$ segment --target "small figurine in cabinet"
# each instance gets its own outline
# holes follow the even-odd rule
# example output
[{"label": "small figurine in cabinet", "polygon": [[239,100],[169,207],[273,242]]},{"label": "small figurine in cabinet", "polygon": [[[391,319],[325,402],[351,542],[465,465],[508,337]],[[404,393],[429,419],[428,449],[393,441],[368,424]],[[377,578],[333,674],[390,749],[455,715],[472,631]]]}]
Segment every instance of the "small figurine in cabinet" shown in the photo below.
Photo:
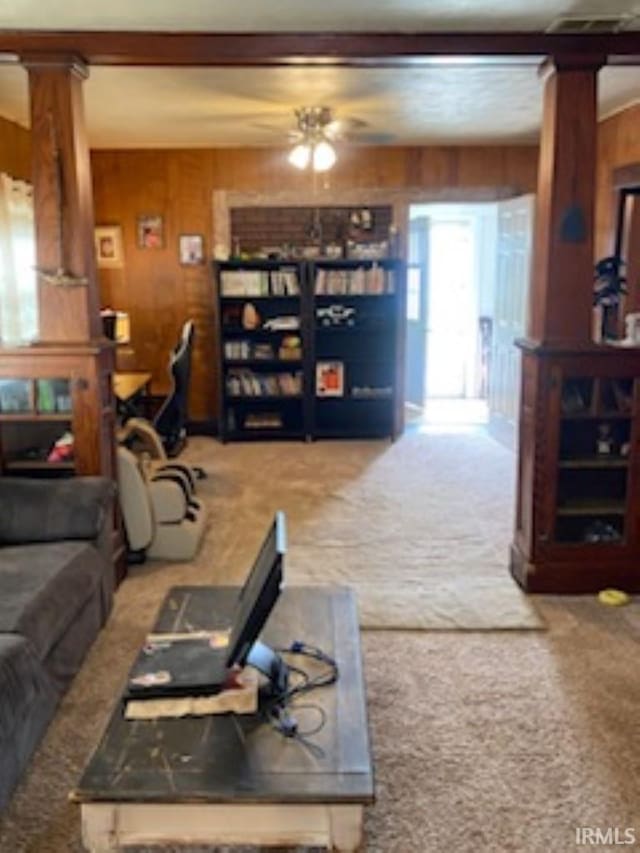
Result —
[{"label": "small figurine in cabinet", "polygon": [[596,450],[597,455],[605,456],[613,454],[614,450],[614,441],[611,430],[611,426],[606,423],[599,424],[597,429]]}]

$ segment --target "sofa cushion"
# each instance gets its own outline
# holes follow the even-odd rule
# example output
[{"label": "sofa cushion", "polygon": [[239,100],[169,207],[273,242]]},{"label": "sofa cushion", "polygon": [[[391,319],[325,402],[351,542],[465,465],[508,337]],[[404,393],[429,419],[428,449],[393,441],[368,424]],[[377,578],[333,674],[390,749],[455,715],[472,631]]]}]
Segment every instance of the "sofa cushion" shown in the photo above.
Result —
[{"label": "sofa cushion", "polygon": [[0,516],[0,543],[9,545],[27,543],[69,540],[90,540],[98,536],[115,491],[115,485],[107,478],[86,476],[55,480],[0,477],[0,505],[2,509]]},{"label": "sofa cushion", "polygon": [[14,634],[0,634],[0,743],[13,737],[17,727],[23,725],[26,717],[31,713],[31,706],[48,697],[48,704],[57,700],[57,696],[31,646],[25,638]]},{"label": "sofa cushion", "polygon": [[61,637],[79,610],[93,593],[106,569],[103,558],[93,546],[82,542],[64,541],[52,543],[6,547],[0,548],[0,632],[20,634],[28,638],[41,661]]}]

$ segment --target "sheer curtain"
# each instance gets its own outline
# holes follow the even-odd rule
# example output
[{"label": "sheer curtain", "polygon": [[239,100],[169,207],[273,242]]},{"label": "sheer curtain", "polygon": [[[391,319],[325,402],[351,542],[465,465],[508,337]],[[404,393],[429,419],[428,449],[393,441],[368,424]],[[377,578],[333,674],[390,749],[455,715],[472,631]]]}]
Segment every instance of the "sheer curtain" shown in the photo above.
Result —
[{"label": "sheer curtain", "polygon": [[38,313],[35,246],[35,239],[32,188],[28,183],[13,179],[2,172],[0,176],[0,344],[6,346],[24,343],[34,340],[38,334]]}]

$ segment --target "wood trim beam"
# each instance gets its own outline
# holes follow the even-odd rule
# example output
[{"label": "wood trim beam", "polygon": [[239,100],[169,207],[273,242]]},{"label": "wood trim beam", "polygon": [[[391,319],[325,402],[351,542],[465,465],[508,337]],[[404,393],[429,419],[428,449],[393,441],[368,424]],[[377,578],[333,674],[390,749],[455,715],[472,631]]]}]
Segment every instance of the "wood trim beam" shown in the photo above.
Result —
[{"label": "wood trim beam", "polygon": [[571,35],[554,33],[517,32],[389,33],[372,32],[334,33],[330,32],[216,33],[172,32],[0,30],[0,53],[21,57],[27,54],[79,54],[89,65],[197,66],[336,65],[368,67],[415,65],[438,56],[522,57],[603,55],[610,64],[640,64],[640,32]]}]

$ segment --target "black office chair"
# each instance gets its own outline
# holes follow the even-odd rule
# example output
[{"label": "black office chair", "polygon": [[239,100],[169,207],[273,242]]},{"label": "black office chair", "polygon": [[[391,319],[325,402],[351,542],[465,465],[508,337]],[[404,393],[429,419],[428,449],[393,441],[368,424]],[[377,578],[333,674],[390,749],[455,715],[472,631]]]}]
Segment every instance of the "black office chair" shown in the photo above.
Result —
[{"label": "black office chair", "polygon": [[192,320],[187,320],[184,324],[179,341],[171,354],[169,366],[173,383],[173,388],[161,407],[154,419],[154,426],[161,439],[168,457],[173,457],[179,454],[186,442],[186,425],[188,418],[188,397],[190,381],[191,359],[194,336],[194,324]]}]

